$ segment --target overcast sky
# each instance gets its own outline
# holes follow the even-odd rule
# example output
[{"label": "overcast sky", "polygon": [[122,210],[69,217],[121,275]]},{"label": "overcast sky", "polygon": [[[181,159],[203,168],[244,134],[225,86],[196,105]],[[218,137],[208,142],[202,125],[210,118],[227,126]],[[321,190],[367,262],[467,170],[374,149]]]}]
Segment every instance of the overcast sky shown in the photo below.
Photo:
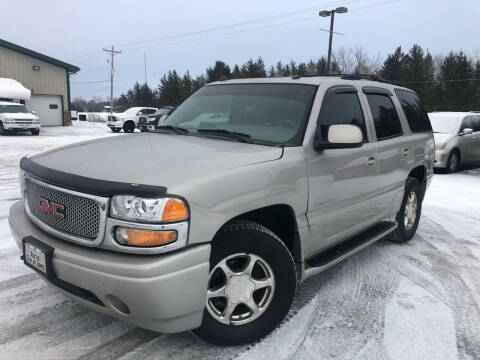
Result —
[{"label": "overcast sky", "polygon": [[[479,26],[480,18],[480,0],[350,0],[342,1],[320,0],[246,0],[242,1],[216,0],[189,1],[185,0],[166,1],[150,0],[125,1],[113,0],[61,0],[57,1],[33,0],[8,1],[8,11],[5,7],[0,14],[0,38],[79,66],[82,70],[71,78],[72,96],[108,96],[109,82],[82,84],[77,82],[108,80],[109,76],[107,56],[100,48],[113,44],[123,53],[115,57],[116,72],[115,96],[129,89],[135,81],[144,82],[144,53],[146,53],[148,84],[156,86],[160,77],[171,68],[182,74],[188,69],[192,75],[201,74],[219,58],[229,64],[241,64],[250,58],[262,57],[267,66],[280,61],[287,62],[293,59],[299,62],[326,55],[328,46],[328,33],[318,29],[328,29],[329,19],[317,17],[319,10],[345,6],[349,7],[349,13],[336,15],[335,30],[346,35],[334,37],[334,48],[362,46],[371,54],[384,56],[400,46],[407,50],[413,43],[418,43],[435,54],[445,54],[452,50],[463,50],[472,55],[480,54]],[[143,41],[236,24],[245,22],[251,23],[186,36],[147,42]],[[252,22],[270,16],[274,18]],[[273,16],[288,13],[284,16]]]}]

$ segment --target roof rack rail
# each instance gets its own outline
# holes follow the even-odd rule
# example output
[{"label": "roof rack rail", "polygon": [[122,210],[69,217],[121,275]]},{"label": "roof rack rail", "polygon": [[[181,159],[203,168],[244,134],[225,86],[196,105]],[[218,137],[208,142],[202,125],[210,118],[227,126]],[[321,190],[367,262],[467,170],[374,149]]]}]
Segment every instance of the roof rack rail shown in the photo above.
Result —
[{"label": "roof rack rail", "polygon": [[299,79],[303,77],[339,77],[346,80],[367,80],[390,84],[393,85],[405,87],[405,84],[399,81],[393,80],[389,80],[383,79],[375,75],[365,74],[343,74],[327,74],[305,75],[293,75],[291,79]]}]

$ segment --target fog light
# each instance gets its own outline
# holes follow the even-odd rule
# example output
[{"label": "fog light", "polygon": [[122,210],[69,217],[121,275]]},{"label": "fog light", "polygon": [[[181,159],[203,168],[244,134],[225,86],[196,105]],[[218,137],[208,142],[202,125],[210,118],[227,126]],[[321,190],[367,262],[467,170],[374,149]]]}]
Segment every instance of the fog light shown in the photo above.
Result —
[{"label": "fog light", "polygon": [[121,227],[117,227],[115,231],[115,237],[118,243],[122,245],[128,246],[141,247],[149,247],[160,246],[175,242],[177,239],[177,231],[157,231],[137,229]]}]

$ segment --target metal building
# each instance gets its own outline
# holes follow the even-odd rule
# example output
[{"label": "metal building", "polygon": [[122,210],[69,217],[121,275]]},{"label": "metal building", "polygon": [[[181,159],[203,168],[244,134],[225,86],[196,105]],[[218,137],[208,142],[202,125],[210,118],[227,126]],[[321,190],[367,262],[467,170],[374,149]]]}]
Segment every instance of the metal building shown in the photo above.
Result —
[{"label": "metal building", "polygon": [[80,70],[78,67],[17,45],[4,40],[0,39],[0,78],[10,78],[19,82],[26,88],[31,90],[31,98],[26,103],[27,107],[35,111],[40,118],[42,126],[59,125],[66,125],[70,123],[70,118],[69,114],[70,106],[70,86],[69,77]]}]

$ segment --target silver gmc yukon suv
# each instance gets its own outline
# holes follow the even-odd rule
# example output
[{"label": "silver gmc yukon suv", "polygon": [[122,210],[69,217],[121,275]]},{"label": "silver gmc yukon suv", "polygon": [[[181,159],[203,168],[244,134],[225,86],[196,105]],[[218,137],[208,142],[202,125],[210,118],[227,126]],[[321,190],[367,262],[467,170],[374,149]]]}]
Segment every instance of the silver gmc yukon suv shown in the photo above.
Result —
[{"label": "silver gmc yukon suv", "polygon": [[298,283],[324,270],[385,236],[396,242],[406,242],[412,238],[418,226],[424,195],[433,175],[434,141],[428,116],[416,94],[398,84],[373,77],[346,75],[219,81],[203,87],[177,108],[156,132],[83,142],[21,159],[20,176],[22,200],[12,206],[9,218],[12,233],[23,254],[23,261],[57,289],[88,307],[147,329],[168,333],[190,330],[201,339],[216,344],[229,345],[255,341],[272,331],[289,312]]}]

